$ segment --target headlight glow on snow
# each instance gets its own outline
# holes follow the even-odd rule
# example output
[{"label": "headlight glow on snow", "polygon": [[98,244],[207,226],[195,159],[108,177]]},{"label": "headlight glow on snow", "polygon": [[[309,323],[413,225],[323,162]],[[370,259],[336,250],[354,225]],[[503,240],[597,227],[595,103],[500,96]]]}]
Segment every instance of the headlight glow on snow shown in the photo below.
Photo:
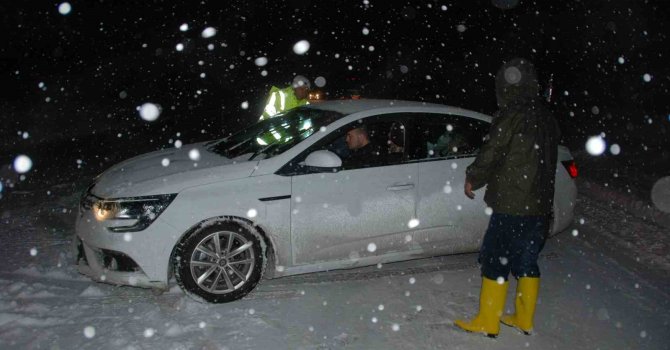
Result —
[{"label": "headlight glow on snow", "polygon": [[91,208],[95,216],[98,221],[109,221],[111,220],[126,221],[128,224],[106,227],[113,232],[130,232],[141,231],[150,225],[168,206],[176,196],[176,194],[162,195],[113,199],[106,200],[100,199],[93,204]]}]

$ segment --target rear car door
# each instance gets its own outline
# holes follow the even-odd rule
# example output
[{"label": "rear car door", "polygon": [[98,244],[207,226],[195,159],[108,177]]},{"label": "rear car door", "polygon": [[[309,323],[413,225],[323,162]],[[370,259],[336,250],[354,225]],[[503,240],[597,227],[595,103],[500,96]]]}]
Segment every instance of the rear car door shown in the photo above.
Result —
[{"label": "rear car door", "polygon": [[415,240],[422,243],[419,248],[424,251],[429,251],[435,254],[463,252],[478,248],[489,220],[483,198],[483,192],[478,192],[474,201],[464,196],[465,169],[472,163],[488,132],[489,123],[469,117],[447,114],[425,113],[416,115],[412,120],[408,134],[408,159],[418,163],[419,185],[417,189],[417,217],[420,222],[419,230],[415,233]]}]

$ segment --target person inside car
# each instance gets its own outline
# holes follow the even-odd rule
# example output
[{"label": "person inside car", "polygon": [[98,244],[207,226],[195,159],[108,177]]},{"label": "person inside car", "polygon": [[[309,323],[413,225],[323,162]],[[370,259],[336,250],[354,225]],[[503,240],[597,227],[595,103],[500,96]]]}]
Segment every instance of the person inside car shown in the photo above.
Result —
[{"label": "person inside car", "polygon": [[404,150],[404,129],[402,124],[398,122],[394,122],[391,127],[388,133],[388,154],[402,154]]},{"label": "person inside car", "polygon": [[350,152],[349,157],[344,162],[345,167],[360,167],[381,164],[382,160],[382,150],[380,146],[371,141],[367,129],[363,126],[348,131],[345,138],[345,141]]}]

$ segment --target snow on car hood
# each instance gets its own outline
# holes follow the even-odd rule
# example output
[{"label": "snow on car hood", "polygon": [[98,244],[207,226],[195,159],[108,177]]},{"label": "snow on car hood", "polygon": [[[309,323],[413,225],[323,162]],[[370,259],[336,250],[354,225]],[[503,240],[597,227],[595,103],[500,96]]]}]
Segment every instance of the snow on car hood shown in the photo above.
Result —
[{"label": "snow on car hood", "polygon": [[[185,188],[210,183],[246,177],[251,175],[258,162],[256,161],[236,160],[230,159],[209,151],[204,142],[182,146],[179,150],[175,148],[148,153],[127,160],[115,165],[97,177],[91,192],[95,195],[104,198],[132,197],[159,194],[176,193]],[[188,156],[191,151],[200,157],[194,157]]]}]

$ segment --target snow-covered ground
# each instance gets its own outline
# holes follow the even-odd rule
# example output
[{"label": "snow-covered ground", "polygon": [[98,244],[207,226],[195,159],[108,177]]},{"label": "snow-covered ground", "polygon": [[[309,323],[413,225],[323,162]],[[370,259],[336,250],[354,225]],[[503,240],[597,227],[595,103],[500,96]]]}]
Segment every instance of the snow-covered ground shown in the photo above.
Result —
[{"label": "snow-covered ground", "polygon": [[[306,349],[352,348],[359,349],[522,349],[670,349],[670,321],[668,227],[635,215],[623,205],[617,207],[602,190],[595,194],[590,182],[580,181],[580,197],[573,226],[549,241],[540,259],[543,276],[534,335],[526,336],[504,326],[497,340],[465,333],[453,328],[453,319],[476,313],[480,280],[475,254],[449,256],[350,270],[304,275],[265,281],[245,299],[227,304],[202,304],[186,296],[176,287],[161,295],[155,295],[149,290],[96,283],[76,273],[70,248],[79,190],[85,181],[75,184],[65,183],[41,189],[5,191],[0,207],[0,349],[13,349]],[[513,305],[510,291],[507,308]]]}]

